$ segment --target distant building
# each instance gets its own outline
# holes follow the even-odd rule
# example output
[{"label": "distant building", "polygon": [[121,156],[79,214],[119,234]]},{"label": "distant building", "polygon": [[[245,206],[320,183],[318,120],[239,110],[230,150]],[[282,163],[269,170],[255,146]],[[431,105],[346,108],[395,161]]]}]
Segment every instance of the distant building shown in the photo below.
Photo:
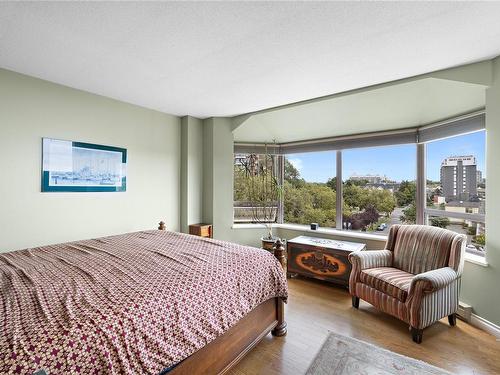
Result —
[{"label": "distant building", "polygon": [[388,181],[390,182],[385,182],[378,184],[367,184],[367,187],[372,188],[370,189],[387,190],[393,193],[398,190],[399,190],[401,184],[397,182]]},{"label": "distant building", "polygon": [[433,199],[434,204],[438,204],[437,205],[441,204],[446,203],[445,198],[446,197],[435,195],[434,194]]},{"label": "distant building", "polygon": [[[485,214],[484,206],[484,202],[472,202],[456,201],[452,201],[447,203],[444,209],[449,212],[458,213],[481,214]],[[457,224],[459,223],[468,225],[469,226],[475,226],[480,224],[470,220],[466,219],[450,218],[450,222]],[[480,225],[481,231],[484,225]]]},{"label": "distant building", "polygon": [[483,183],[482,171],[478,170],[476,172],[477,179],[477,183],[478,185]]},{"label": "distant building", "polygon": [[374,184],[380,184],[388,180],[386,176],[374,175],[369,174],[365,175],[361,175],[353,174],[350,178],[351,180],[356,181],[367,181],[367,183]]},{"label": "distant building", "polygon": [[443,160],[440,171],[443,194],[447,200],[457,200],[466,201],[470,199],[470,197],[477,195],[477,167],[476,158],[472,155],[465,156],[452,156]]}]

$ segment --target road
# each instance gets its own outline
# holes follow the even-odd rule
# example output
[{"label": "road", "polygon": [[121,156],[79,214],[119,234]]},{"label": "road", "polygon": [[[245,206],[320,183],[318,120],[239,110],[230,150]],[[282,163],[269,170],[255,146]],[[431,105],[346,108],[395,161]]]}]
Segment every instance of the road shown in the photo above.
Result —
[{"label": "road", "polygon": [[373,234],[386,235],[388,235],[390,227],[394,224],[401,224],[400,217],[402,214],[403,208],[397,207],[392,213],[390,219],[388,223],[388,227],[382,231],[374,231]]}]

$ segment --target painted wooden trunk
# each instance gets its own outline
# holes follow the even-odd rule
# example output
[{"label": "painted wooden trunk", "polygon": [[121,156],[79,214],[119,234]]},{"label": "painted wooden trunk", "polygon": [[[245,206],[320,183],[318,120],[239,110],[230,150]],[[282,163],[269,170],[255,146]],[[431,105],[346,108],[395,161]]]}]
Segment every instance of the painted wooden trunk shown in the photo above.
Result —
[{"label": "painted wooden trunk", "polygon": [[349,277],[352,268],[347,256],[354,251],[359,251],[365,249],[365,244],[326,239],[306,236],[299,236],[287,242],[287,271],[289,275],[300,275],[319,279],[348,287]]}]

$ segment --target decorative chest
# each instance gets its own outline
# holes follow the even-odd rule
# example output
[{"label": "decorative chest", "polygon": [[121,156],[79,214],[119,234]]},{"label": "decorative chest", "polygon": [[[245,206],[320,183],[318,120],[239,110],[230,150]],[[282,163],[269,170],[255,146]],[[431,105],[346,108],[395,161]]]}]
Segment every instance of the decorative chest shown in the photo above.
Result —
[{"label": "decorative chest", "polygon": [[351,270],[351,265],[348,259],[350,252],[363,250],[366,246],[365,244],[326,239],[306,236],[300,236],[287,241],[288,275],[301,275],[315,278],[342,285],[347,287]]}]

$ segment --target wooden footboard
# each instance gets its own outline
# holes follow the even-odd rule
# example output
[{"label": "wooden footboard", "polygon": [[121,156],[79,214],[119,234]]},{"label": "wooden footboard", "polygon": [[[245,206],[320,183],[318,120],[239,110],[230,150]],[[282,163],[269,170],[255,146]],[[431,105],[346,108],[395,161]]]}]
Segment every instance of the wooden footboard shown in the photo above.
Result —
[{"label": "wooden footboard", "polygon": [[261,304],[249,313],[225,333],[207,345],[190,356],[174,368],[170,373],[174,375],[187,374],[224,374],[237,363],[265,336],[271,331],[275,334],[283,335],[286,334],[286,328],[277,329],[279,325],[278,314],[279,306],[283,304],[282,300],[278,298],[273,298]]}]

